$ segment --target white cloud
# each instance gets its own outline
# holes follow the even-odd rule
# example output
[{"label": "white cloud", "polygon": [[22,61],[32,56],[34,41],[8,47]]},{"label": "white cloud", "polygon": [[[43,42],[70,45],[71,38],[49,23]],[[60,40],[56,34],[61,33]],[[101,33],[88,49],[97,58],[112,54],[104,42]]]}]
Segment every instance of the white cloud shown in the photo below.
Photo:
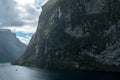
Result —
[{"label": "white cloud", "polygon": [[[20,27],[24,25],[33,24],[37,24],[38,19],[41,11],[42,11],[41,8],[41,6],[48,0],[0,0],[0,8],[1,6],[0,11],[0,27],[4,27],[9,26],[16,27],[16,26]],[[39,6],[40,8],[37,8],[38,4],[40,4]]]},{"label": "white cloud", "polygon": [[16,2],[15,4],[14,0],[0,0],[0,27],[8,26],[12,25],[16,25],[20,26],[24,25],[24,21],[23,23],[21,19],[20,20],[19,10],[16,9]]},{"label": "white cloud", "polygon": [[20,5],[28,5],[26,4],[33,5],[34,4],[34,0],[14,0]]},{"label": "white cloud", "polygon": [[[23,34],[27,34],[26,33],[28,34],[31,33],[35,33],[36,32],[36,28],[38,27],[31,27],[27,25],[26,25],[22,27],[5,27],[1,29],[10,29],[13,33],[22,32]],[[31,36],[26,35],[25,37],[17,36],[18,39],[25,44],[28,45],[29,42],[31,38]]]},{"label": "white cloud", "polygon": [[17,36],[18,39],[25,44],[28,45],[31,38],[31,37],[26,38],[24,37]]},{"label": "white cloud", "polygon": [[25,25],[21,27],[5,27],[1,29],[10,29],[11,31],[16,33],[16,32],[29,33],[35,33],[37,27],[33,27],[29,25]]},{"label": "white cloud", "polygon": [[38,9],[45,4],[48,0],[35,0],[35,4]]},{"label": "white cloud", "polygon": [[[42,6],[49,0],[0,0],[0,8],[1,6],[0,11],[0,28],[5,29],[9,29],[13,32],[15,33],[19,32],[26,33],[35,33],[37,26],[39,16],[42,10],[41,7]],[[23,43],[28,44],[28,43],[30,39],[30,37],[29,36],[23,37],[17,36],[17,38],[19,38]],[[7,6],[7,11],[6,9]],[[5,3],[7,4],[4,4]]]}]

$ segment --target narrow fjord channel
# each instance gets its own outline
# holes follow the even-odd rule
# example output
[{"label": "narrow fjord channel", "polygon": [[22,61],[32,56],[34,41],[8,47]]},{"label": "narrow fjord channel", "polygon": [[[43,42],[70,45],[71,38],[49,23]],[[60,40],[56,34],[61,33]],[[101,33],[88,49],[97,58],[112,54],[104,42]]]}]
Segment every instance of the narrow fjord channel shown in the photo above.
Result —
[{"label": "narrow fjord channel", "polygon": [[93,79],[98,80],[118,80],[118,79],[120,80],[120,77],[118,73],[99,72],[83,71],[71,71],[61,70],[63,71],[59,70],[49,70],[34,68],[20,66],[12,65],[9,63],[2,63],[4,64],[0,64],[0,80],[89,80]]}]

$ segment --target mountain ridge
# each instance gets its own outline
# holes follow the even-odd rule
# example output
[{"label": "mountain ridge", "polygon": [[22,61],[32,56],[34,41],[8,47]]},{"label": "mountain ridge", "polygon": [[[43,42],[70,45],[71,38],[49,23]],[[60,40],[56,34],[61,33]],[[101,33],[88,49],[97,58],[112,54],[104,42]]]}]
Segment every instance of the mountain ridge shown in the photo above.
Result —
[{"label": "mountain ridge", "polygon": [[26,45],[21,42],[17,37],[16,39],[16,34],[11,32],[9,29],[0,29],[0,62],[11,62],[16,60],[21,57],[26,47]]},{"label": "mountain ridge", "polygon": [[33,35],[32,39],[23,56],[20,60],[16,61],[16,64],[22,65],[33,66],[44,68],[48,68],[67,69],[88,69],[95,70],[116,71],[120,71],[119,67],[120,63],[119,59],[120,45],[119,47],[120,37],[119,35],[120,31],[120,1],[114,0],[91,0],[50,0],[43,6],[43,10],[39,18],[37,32]]}]

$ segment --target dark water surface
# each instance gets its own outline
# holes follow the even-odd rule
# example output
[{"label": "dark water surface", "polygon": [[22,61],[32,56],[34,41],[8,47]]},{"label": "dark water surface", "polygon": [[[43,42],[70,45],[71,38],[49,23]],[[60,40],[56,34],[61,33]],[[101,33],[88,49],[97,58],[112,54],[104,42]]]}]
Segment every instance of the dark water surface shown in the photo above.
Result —
[{"label": "dark water surface", "polygon": [[120,80],[120,74],[118,73],[114,73],[102,72],[98,72],[82,71],[63,71],[49,70],[45,70],[36,68],[32,68],[19,66],[11,65],[7,63],[3,64],[0,64],[0,80]]}]

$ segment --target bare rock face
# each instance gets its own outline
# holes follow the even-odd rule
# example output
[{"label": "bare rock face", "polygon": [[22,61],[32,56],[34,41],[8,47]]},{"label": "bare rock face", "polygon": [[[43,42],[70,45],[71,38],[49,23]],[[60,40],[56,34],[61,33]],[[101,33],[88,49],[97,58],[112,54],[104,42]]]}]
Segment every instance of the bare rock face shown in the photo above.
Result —
[{"label": "bare rock face", "polygon": [[19,39],[16,38],[16,34],[11,32],[10,30],[4,29],[0,29],[0,62],[11,62],[16,60],[21,57],[24,51],[25,51],[26,45],[22,43]]},{"label": "bare rock face", "polygon": [[50,0],[43,6],[43,10],[40,16],[36,33],[34,34],[30,43],[26,50],[24,55],[17,63],[21,65],[35,66],[40,67],[46,68],[73,69],[84,69],[111,70],[116,71],[114,70],[119,70],[120,60],[120,35],[119,37],[120,31],[120,1],[118,0]]}]

